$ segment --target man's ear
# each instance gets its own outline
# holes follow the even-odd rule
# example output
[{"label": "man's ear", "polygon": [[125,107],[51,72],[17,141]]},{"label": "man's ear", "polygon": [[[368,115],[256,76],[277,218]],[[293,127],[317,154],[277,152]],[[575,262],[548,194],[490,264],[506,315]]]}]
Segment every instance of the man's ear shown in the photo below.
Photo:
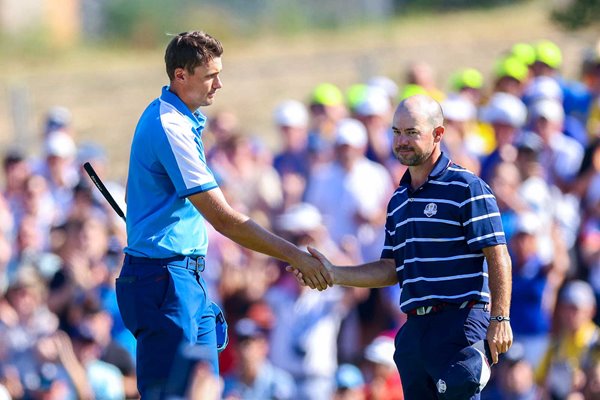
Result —
[{"label": "man's ear", "polygon": [[445,131],[445,129],[443,126],[439,126],[434,129],[434,140],[436,143],[440,141],[441,141],[442,138]]},{"label": "man's ear", "polygon": [[174,72],[174,80],[177,81],[185,81],[187,77],[187,71],[183,68],[176,68]]}]

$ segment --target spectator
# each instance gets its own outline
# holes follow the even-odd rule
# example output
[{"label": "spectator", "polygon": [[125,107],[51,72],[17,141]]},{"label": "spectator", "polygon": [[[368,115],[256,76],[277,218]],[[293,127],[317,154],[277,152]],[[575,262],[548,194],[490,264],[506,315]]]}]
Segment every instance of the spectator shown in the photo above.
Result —
[{"label": "spectator", "polygon": [[391,149],[392,134],[389,125],[392,110],[387,93],[383,89],[376,87],[367,87],[362,99],[355,105],[354,114],[357,119],[362,122],[366,129],[367,133],[368,141],[366,153],[367,158],[380,164],[385,166],[389,170],[391,174],[394,174],[397,165]]},{"label": "spectator", "polygon": [[276,126],[282,137],[282,149],[275,157],[272,164],[279,174],[290,173],[299,174],[303,179],[308,179],[310,171],[310,159],[308,151],[308,112],[305,106],[301,102],[294,100],[286,100],[278,105],[274,112],[274,121]]},{"label": "spectator", "polygon": [[248,318],[240,319],[235,325],[234,331],[238,356],[238,365],[235,371],[225,376],[223,398],[228,400],[239,399],[267,399],[282,400],[295,398],[296,389],[293,379],[288,373],[281,369],[272,365],[267,358],[269,352],[268,333],[264,331],[252,320]]},{"label": "spectator", "polygon": [[406,76],[406,82],[409,84],[417,85],[425,90],[426,93],[440,103],[445,97],[444,92],[438,88],[437,89],[433,68],[429,63],[422,61],[418,61],[410,64],[407,69]]},{"label": "spectator", "polygon": [[505,93],[495,93],[490,100],[487,105],[482,108],[480,117],[482,121],[489,123],[493,128],[495,139],[495,150],[483,159],[481,167],[481,178],[488,183],[496,165],[502,161],[506,161],[513,162],[516,157],[516,151],[514,147],[515,140],[520,129],[526,123],[527,109],[521,100],[513,95]]},{"label": "spectator", "polygon": [[474,68],[464,68],[454,73],[450,79],[450,84],[452,91],[475,106],[478,106],[481,102],[483,98],[483,90],[484,80],[480,71]]},{"label": "spectator", "polygon": [[252,142],[249,137],[240,135],[233,135],[222,143],[222,149],[226,159],[222,162],[215,162],[214,169],[219,176],[228,183],[228,191],[244,204],[245,208],[252,211],[259,211],[264,213],[269,217],[272,213],[282,205],[282,195],[280,177],[272,166],[261,163],[257,156]]},{"label": "spectator", "polygon": [[[557,294],[565,276],[567,266],[559,262],[553,262],[546,264],[539,255],[537,236],[540,232],[541,225],[537,215],[530,212],[518,214],[517,225],[509,244],[513,268],[511,310],[512,327],[515,340],[522,343],[523,351],[523,357],[532,367],[537,367],[546,350]],[[560,261],[559,254],[554,261]]]},{"label": "spectator", "polygon": [[321,83],[314,88],[311,94],[309,105],[310,124],[308,144],[311,156],[315,164],[319,164],[327,162],[331,160],[333,156],[333,145],[336,126],[339,120],[345,117],[348,112],[344,105],[344,98],[342,93],[336,85],[329,83]]},{"label": "spectator", "polygon": [[494,93],[506,93],[517,97],[521,97],[526,83],[529,77],[529,71],[527,66],[520,60],[516,57],[512,56],[508,56],[498,61],[495,67],[495,74],[496,78],[494,86]]},{"label": "spectator", "polygon": [[347,237],[357,238],[364,259],[370,260],[378,257],[380,247],[383,240],[383,226],[385,219],[385,205],[393,189],[393,185],[388,171],[381,165],[367,159],[365,153],[368,140],[365,127],[359,121],[352,119],[343,119],[336,128],[335,151],[335,160],[315,170],[306,192],[306,201],[316,206],[323,216],[325,225],[336,243],[342,247]]},{"label": "spectator", "polygon": [[561,104],[552,100],[541,100],[534,103],[530,108],[530,116],[533,126],[533,131],[538,134],[542,138],[544,145],[544,149],[541,162],[544,169],[545,176],[548,181],[555,184],[565,191],[573,181],[581,166],[584,154],[584,150],[580,143],[564,134],[561,130],[564,119],[564,111]]},{"label": "spectator", "polygon": [[45,158],[38,166],[36,172],[41,175],[47,180],[49,189],[56,204],[58,215],[57,223],[61,223],[65,221],[71,204],[73,194],[72,190],[79,181],[78,170],[75,166],[74,163],[77,150],[76,145],[72,137],[64,131],[58,130],[49,133],[45,140],[44,147]]},{"label": "spectator", "polygon": [[524,345],[516,341],[505,355],[501,358],[497,367],[493,371],[493,379],[488,386],[491,387],[482,394],[482,400],[536,400],[540,399],[541,394],[535,382],[534,375],[534,369],[525,356],[525,352]]},{"label": "spectator", "polygon": [[441,104],[444,116],[446,130],[443,145],[443,151],[459,165],[478,175],[480,171],[480,165],[479,158],[483,156],[485,152],[485,144],[483,139],[475,129],[474,122],[476,118],[476,107],[470,102],[463,97],[453,96],[444,100]]},{"label": "spectator", "polygon": [[364,350],[364,358],[367,362],[368,377],[368,381],[366,389],[368,400],[401,400],[404,398],[400,378],[393,357],[395,349],[394,344],[394,338],[386,335],[380,335],[373,340]]},{"label": "spectator", "polygon": [[365,384],[363,375],[359,368],[351,364],[343,364],[339,366],[335,376],[336,384],[335,392],[333,396],[333,400],[366,400],[365,389]]},{"label": "spectator", "polygon": [[595,311],[596,303],[592,288],[587,282],[579,280],[567,282],[559,293],[554,323],[555,329],[550,339],[550,343],[546,352],[536,373],[536,380],[546,395],[556,398],[564,398],[571,393],[580,389],[582,384],[581,379],[582,364],[592,347],[597,343],[600,332],[600,328],[592,321]]}]

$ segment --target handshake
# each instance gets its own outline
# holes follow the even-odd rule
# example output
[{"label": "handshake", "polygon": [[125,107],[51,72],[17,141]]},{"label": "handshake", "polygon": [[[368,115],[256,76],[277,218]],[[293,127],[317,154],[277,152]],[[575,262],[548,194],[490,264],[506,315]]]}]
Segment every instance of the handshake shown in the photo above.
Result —
[{"label": "handshake", "polygon": [[300,284],[304,286],[308,286],[312,289],[317,289],[321,291],[333,286],[336,282],[335,280],[334,267],[328,259],[321,253],[315,249],[309,246],[308,249],[309,253],[303,252],[297,262],[291,263],[286,268],[287,271],[293,273]]}]

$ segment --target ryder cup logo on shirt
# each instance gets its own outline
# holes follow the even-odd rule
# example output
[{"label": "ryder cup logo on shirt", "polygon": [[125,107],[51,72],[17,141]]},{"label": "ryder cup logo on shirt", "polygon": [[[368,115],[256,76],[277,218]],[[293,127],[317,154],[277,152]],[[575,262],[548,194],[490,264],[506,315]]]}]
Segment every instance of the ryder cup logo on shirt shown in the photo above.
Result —
[{"label": "ryder cup logo on shirt", "polygon": [[428,203],[425,208],[424,210],[424,214],[428,217],[430,217],[436,214],[437,212],[437,205],[434,203]]},{"label": "ryder cup logo on shirt", "polygon": [[447,389],[447,386],[445,381],[441,379],[440,378],[436,384],[437,389],[439,393],[445,393]]}]

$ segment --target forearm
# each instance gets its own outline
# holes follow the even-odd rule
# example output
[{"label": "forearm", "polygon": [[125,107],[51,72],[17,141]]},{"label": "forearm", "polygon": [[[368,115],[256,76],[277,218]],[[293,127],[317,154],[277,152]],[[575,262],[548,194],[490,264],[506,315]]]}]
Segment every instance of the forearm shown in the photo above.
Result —
[{"label": "forearm", "polygon": [[250,249],[276,258],[284,261],[290,263],[294,260],[298,260],[302,254],[301,250],[289,242],[271,233],[257,224],[247,216],[231,208],[225,199],[222,193],[218,188],[213,190],[190,196],[189,199],[205,218],[220,233],[242,246]]},{"label": "forearm", "polygon": [[344,286],[372,288],[390,286],[399,282],[396,273],[394,260],[388,259],[382,259],[377,261],[372,262],[356,266],[333,266],[334,284]]},{"label": "forearm", "polygon": [[293,261],[298,259],[301,250],[289,242],[263,228],[251,219],[247,217],[242,216],[234,223],[225,225],[219,232],[233,241],[247,248],[270,256],[289,263],[293,263]]},{"label": "forearm", "polygon": [[491,294],[491,314],[494,316],[500,315],[505,316],[509,316],[510,310],[510,304],[512,284],[511,260],[505,245],[500,245],[482,249],[485,255],[487,260],[489,275],[489,283]]}]

